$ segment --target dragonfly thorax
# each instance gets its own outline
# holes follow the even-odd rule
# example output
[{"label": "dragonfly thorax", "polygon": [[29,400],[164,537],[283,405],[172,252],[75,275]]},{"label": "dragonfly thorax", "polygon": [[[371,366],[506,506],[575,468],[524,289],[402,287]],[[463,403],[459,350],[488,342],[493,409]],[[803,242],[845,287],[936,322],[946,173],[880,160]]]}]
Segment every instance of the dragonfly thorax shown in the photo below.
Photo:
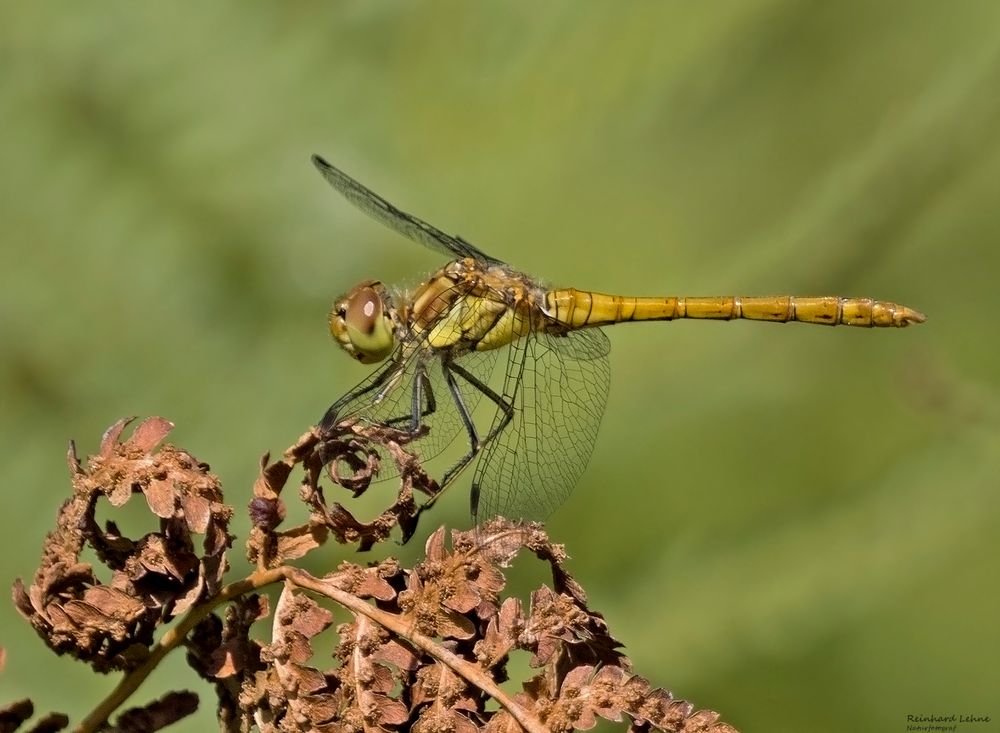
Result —
[{"label": "dragonfly thorax", "polygon": [[395,332],[392,315],[393,307],[389,293],[381,282],[372,280],[361,283],[335,302],[329,317],[329,329],[338,344],[354,358],[363,363],[375,363],[383,361],[391,354],[395,344]]}]

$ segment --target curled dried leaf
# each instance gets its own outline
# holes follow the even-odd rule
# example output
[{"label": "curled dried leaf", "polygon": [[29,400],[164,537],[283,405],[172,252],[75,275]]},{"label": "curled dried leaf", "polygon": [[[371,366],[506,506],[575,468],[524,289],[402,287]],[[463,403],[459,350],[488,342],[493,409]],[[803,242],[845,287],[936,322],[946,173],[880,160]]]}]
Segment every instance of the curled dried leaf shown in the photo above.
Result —
[{"label": "curled dried leaf", "polygon": [[[394,527],[400,527],[405,542],[415,529],[419,511],[414,496],[415,490],[431,496],[438,492],[437,485],[424,470],[417,456],[405,447],[424,433],[412,433],[383,426],[346,422],[322,433],[317,427],[305,434],[275,462],[263,461],[250,506],[250,513],[254,528],[247,544],[247,557],[261,568],[272,568],[303,555],[323,543],[330,534],[340,543],[357,543],[358,549],[363,551],[388,538]],[[346,490],[356,497],[366,492],[377,478],[385,461],[391,462],[394,474],[399,476],[398,492],[391,504],[370,522],[361,521],[339,502],[329,502],[319,482],[324,470],[334,485]],[[306,469],[299,495],[310,511],[309,520],[304,524],[281,531],[277,531],[286,514],[281,494],[293,468],[300,463]]]},{"label": "curled dried leaf", "polygon": [[[130,420],[119,420],[104,433],[98,453],[81,463],[72,445],[68,457],[74,494],[60,509],[57,528],[49,533],[44,544],[42,561],[29,588],[18,579],[13,590],[16,606],[48,644],[59,653],[69,653],[92,664],[99,671],[130,668],[143,659],[156,625],[219,592],[226,567],[225,553],[232,540],[227,530],[232,511],[223,501],[220,485],[205,465],[186,452],[168,444],[158,448],[173,426],[163,418],[150,418],[140,423],[126,441],[120,439]],[[97,503],[103,497],[114,507],[120,506],[139,493],[160,522],[160,530],[134,539],[123,536],[113,521],[102,530],[95,519]],[[99,559],[112,571],[110,582],[102,584],[91,566],[78,560],[87,544],[94,549]],[[195,534],[204,535],[199,548],[195,542]]]},{"label": "curled dried leaf", "polygon": [[[75,495],[61,509],[59,526],[46,540],[42,564],[29,587],[18,581],[13,592],[19,609],[53,648],[86,659],[98,670],[134,669],[144,660],[156,661],[165,648],[161,643],[148,657],[155,627],[202,602],[228,601],[223,619],[207,603],[184,621],[189,664],[216,687],[221,728],[226,731],[412,730],[417,731],[564,731],[589,729],[602,720],[627,723],[630,730],[736,733],[712,711],[699,711],[634,673],[602,616],[588,607],[584,590],[567,569],[565,548],[551,542],[541,525],[513,523],[499,518],[469,532],[434,531],[426,540],[424,560],[407,570],[391,559],[364,567],[346,562],[320,579],[283,563],[320,546],[329,535],[367,550],[398,525],[407,539],[418,519],[413,490],[433,495],[437,488],[405,445],[416,436],[381,426],[340,425],[328,432],[309,431],[274,464],[265,455],[250,506],[254,526],[247,551],[263,571],[220,590],[231,538],[226,528],[231,514],[209,469],[180,449],[160,445],[172,426],[158,417],[140,424],[129,439],[121,440],[127,420],[106,431],[99,453],[83,463],[69,450]],[[367,490],[386,459],[401,479],[393,504],[371,523],[360,522],[337,502],[327,503],[319,479],[325,472],[354,496]],[[198,701],[190,692],[178,693],[122,715],[110,730],[156,730],[192,712]],[[99,529],[94,514],[100,499],[119,506],[141,493],[160,528],[140,537],[126,537],[112,521]],[[528,601],[504,596],[506,566],[525,553],[548,565],[552,581],[533,590]],[[306,524],[278,532],[286,511],[280,492],[298,463],[306,474],[299,494],[311,511]],[[282,578],[286,582],[276,605],[269,644],[256,641],[269,610],[267,599],[250,592]],[[518,655],[537,670],[516,696],[503,691],[508,663]],[[78,558],[88,544],[112,573],[103,584],[92,567]]]}]

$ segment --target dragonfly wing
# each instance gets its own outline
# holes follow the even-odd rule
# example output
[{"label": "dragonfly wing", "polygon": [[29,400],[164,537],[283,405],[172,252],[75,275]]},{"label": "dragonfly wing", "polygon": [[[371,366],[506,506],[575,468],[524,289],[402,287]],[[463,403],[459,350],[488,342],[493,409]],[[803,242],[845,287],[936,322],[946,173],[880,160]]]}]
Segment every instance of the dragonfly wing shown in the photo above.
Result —
[{"label": "dragonfly wing", "polygon": [[[415,409],[420,413],[420,424],[428,428],[427,433],[408,445],[426,462],[443,452],[459,435],[465,433],[463,422],[447,385],[440,361],[429,348],[410,350],[410,356],[404,358],[405,349],[400,347],[388,364],[372,374],[331,407],[321,424],[326,429],[340,421],[352,418],[368,423],[410,430]],[[461,357],[462,366],[483,381],[489,381],[498,355],[494,352],[474,352]],[[482,393],[460,380],[457,385],[465,404],[473,411]],[[384,480],[396,476],[394,463],[383,455],[378,480]]]},{"label": "dragonfly wing", "polygon": [[[511,345],[511,358],[505,380],[504,398],[513,408],[513,419],[485,448],[473,480],[473,518],[478,523],[495,516],[517,519],[543,520],[568,497],[586,466],[594,447],[609,388],[609,341],[601,329],[582,329],[561,337],[540,332]],[[495,419],[494,427],[502,423],[505,415],[501,409]]]},{"label": "dragonfly wing", "polygon": [[317,155],[312,155],[312,162],[331,186],[357,208],[372,218],[412,240],[452,258],[464,258],[469,257],[494,264],[503,264],[498,260],[488,255],[463,239],[446,234],[430,224],[397,208],[389,202]]}]

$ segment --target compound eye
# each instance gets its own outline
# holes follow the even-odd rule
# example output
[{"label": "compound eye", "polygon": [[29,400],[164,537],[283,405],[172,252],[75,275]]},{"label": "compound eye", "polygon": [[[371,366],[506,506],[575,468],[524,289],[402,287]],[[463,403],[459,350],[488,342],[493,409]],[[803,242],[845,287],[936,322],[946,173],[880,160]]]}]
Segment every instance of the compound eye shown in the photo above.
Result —
[{"label": "compound eye", "polygon": [[[393,350],[395,337],[392,319],[387,311],[390,306],[387,300],[388,296],[381,284],[376,281],[370,281],[357,287],[338,303],[338,319],[331,319],[331,329],[340,344],[362,363],[375,363],[383,360],[389,356]],[[344,325],[339,325],[338,320]]]},{"label": "compound eye", "polygon": [[346,306],[341,309],[343,313],[337,313],[343,316],[348,327],[354,331],[367,336],[371,336],[377,328],[383,316],[384,308],[379,294],[372,287],[360,287],[348,296]]}]

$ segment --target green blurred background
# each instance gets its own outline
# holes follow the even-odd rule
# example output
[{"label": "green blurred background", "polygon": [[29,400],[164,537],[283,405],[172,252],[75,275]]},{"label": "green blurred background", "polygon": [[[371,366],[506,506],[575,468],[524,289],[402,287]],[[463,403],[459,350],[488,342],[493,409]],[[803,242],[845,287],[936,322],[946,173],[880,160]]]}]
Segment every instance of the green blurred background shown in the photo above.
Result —
[{"label": "green blurred background", "polygon": [[[903,731],[907,714],[999,714],[1000,351],[993,303],[1000,256],[1000,9],[996,2],[736,0],[716,3],[413,2],[36,5],[7,3],[0,12],[0,135],[2,462],[2,585],[33,573],[40,543],[69,487],[63,456],[69,437],[91,453],[105,427],[122,415],[165,415],[177,423],[172,439],[212,465],[241,512],[235,531],[245,537],[244,507],[261,453],[286,446],[367,371],[340,355],[325,332],[331,299],[363,278],[414,285],[442,260],[364,218],[331,191],[308,162],[318,152],[400,206],[555,284],[640,294],[868,294],[925,310],[928,324],[901,331],[710,323],[646,324],[613,328],[611,395],[595,454],[580,486],[548,526],[573,556],[572,568],[643,674],[748,731]],[[78,720],[113,684],[71,660],[53,657],[8,604],[0,604],[0,644],[9,650],[0,703],[27,695]],[[190,682],[178,654],[141,689],[136,703]],[[467,526],[465,490],[443,499],[430,522]],[[204,691],[201,713],[176,730],[214,728],[212,696]],[[352,553],[331,546],[313,567],[330,566]],[[412,557],[421,542],[380,550]],[[236,548],[233,578],[247,570]]]}]

